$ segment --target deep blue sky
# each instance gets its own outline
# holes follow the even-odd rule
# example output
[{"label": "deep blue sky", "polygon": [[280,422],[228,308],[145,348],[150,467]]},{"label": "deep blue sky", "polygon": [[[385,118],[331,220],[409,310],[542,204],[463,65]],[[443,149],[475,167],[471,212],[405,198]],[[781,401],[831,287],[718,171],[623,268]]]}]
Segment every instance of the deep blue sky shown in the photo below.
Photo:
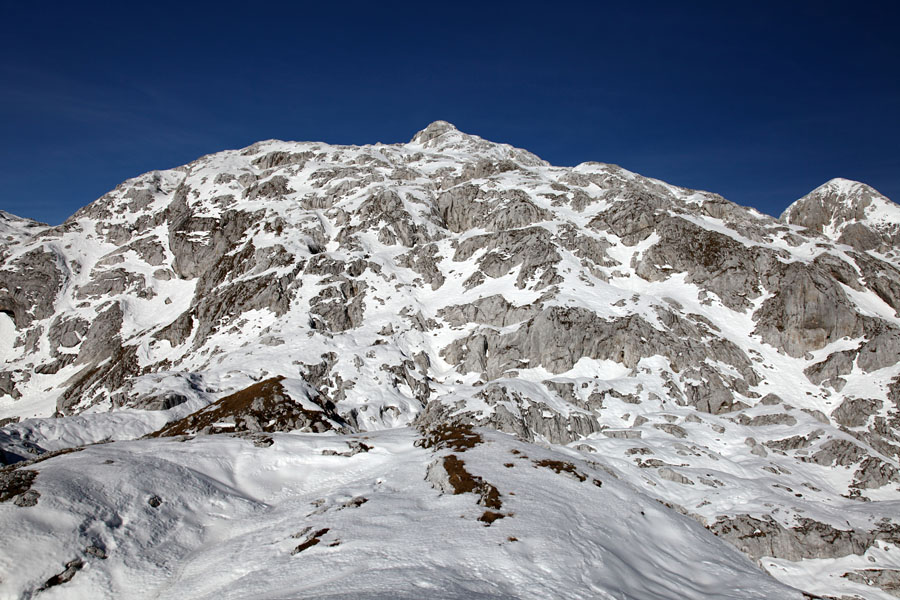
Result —
[{"label": "deep blue sky", "polygon": [[900,12],[893,2],[607,2],[289,3],[76,3],[0,2],[0,209],[55,224],[126,179],[146,171],[177,166],[209,153],[270,138],[348,143],[401,142],[435,119],[452,121],[463,131],[526,148],[555,164],[571,165],[590,160],[610,162],[672,183],[715,191],[734,201],[776,215],[792,201],[835,175],[861,180],[900,201]]}]

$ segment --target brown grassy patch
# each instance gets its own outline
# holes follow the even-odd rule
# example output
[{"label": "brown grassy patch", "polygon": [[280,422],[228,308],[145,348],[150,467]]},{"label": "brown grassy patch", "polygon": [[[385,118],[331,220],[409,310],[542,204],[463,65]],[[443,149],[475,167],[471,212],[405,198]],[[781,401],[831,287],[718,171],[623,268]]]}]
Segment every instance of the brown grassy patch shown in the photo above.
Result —
[{"label": "brown grassy patch", "polygon": [[249,431],[273,432],[300,429],[309,429],[317,433],[334,429],[332,422],[343,423],[341,419],[327,403],[320,412],[307,410],[288,396],[281,383],[284,377],[278,376],[260,382],[222,398],[213,404],[168,425],[146,437],[161,437],[187,435],[198,433],[227,433]]},{"label": "brown grassy patch", "polygon": [[443,423],[433,428],[421,431],[423,435],[417,443],[420,447],[437,450],[446,448],[450,448],[457,452],[463,452],[483,442],[482,436],[475,432],[471,424],[463,423]]},{"label": "brown grassy patch", "polygon": [[488,508],[499,509],[502,505],[499,492],[495,486],[472,474],[466,470],[464,461],[452,454],[444,458],[443,465],[448,474],[448,478],[455,495],[466,493],[473,493],[479,496],[478,503]]},{"label": "brown grassy patch", "polygon": [[559,474],[565,473],[571,475],[583,483],[587,478],[584,474],[580,473],[572,463],[556,460],[544,459],[540,460],[534,461],[535,466],[540,467],[548,468]]},{"label": "brown grassy patch", "polygon": [[489,527],[494,521],[507,517],[503,514],[498,512],[487,510],[480,516],[478,520],[484,523]]}]

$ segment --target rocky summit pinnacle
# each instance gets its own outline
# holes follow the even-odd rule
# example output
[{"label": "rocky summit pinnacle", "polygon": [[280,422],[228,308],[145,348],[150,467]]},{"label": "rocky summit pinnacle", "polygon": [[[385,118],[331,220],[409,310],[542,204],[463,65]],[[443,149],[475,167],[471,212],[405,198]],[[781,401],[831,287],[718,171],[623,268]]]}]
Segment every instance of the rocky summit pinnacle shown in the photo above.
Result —
[{"label": "rocky summit pinnacle", "polygon": [[454,125],[448,122],[440,120],[437,120],[428,125],[426,128],[416,133],[410,143],[425,144],[446,133],[459,130]]},{"label": "rocky summit pinnacle", "polygon": [[780,218],[782,222],[801,226],[862,251],[874,250],[895,255],[900,238],[900,207],[871,187],[863,183],[839,178],[829,181],[795,202],[784,211]]},{"label": "rocky summit pinnacle", "polygon": [[[555,167],[526,150],[482,139],[437,120],[405,143],[356,147],[270,140],[129,179],[54,228],[0,214],[0,458],[0,596],[29,597],[52,586],[67,597],[292,597],[359,596],[418,597],[439,588],[449,597],[570,597],[789,598],[816,597],[889,598],[900,578],[900,265],[895,204],[863,184],[834,179],[794,204],[779,221],[708,192],[685,189],[601,162]],[[434,552],[434,531],[441,532],[442,551]]]}]

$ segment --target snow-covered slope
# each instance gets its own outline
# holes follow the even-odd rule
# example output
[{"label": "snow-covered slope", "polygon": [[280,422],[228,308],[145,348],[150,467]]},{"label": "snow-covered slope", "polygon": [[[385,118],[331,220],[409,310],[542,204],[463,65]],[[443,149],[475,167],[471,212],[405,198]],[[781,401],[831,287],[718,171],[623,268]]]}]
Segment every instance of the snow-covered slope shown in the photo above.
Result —
[{"label": "snow-covered slope", "polygon": [[[31,489],[41,495],[33,507],[0,506],[0,534],[5,541],[0,566],[5,575],[0,589],[21,591],[26,598],[328,598],[588,598],[801,599],[802,594],[770,579],[739,553],[695,523],[640,494],[601,468],[566,454],[516,442],[510,436],[484,431],[474,448],[423,448],[415,431],[404,429],[361,436],[325,436],[281,434],[244,438],[205,436],[189,442],[150,440],[96,446],[29,467],[39,473]],[[497,495],[460,492],[436,474],[448,460],[484,486],[494,486]],[[52,585],[54,576],[69,571],[71,581]]]},{"label": "snow-covered slope", "polygon": [[[0,348],[7,364],[0,374],[0,444],[7,462],[113,439],[113,448],[156,448],[157,441],[124,442],[148,435],[216,434],[225,454],[245,443],[240,432],[312,431],[331,436],[395,429],[397,437],[460,421],[516,435],[520,441],[585,458],[615,471],[626,485],[679,510],[749,555],[773,575],[809,593],[887,598],[900,566],[898,503],[900,433],[900,273],[888,222],[898,207],[862,184],[830,183],[793,205],[781,222],[710,193],[684,189],[601,163],[555,168],[525,150],[487,141],[436,121],[406,144],[351,146],[272,141],[204,157],[186,166],[130,179],[59,226],[8,241],[0,268]],[[880,236],[877,246],[861,245],[846,233],[855,222]],[[849,217],[824,202],[833,196],[840,206],[860,205]],[[178,444],[186,462],[203,442]],[[628,588],[625,597],[650,598],[659,593]],[[42,462],[77,461],[87,450]],[[567,511],[589,510],[573,495]],[[45,572],[30,571],[21,577],[36,582]]]},{"label": "snow-covered slope", "polygon": [[5,244],[14,241],[20,241],[25,238],[35,235],[42,230],[47,228],[47,225],[29,219],[25,219],[11,214],[0,209],[0,242]]}]

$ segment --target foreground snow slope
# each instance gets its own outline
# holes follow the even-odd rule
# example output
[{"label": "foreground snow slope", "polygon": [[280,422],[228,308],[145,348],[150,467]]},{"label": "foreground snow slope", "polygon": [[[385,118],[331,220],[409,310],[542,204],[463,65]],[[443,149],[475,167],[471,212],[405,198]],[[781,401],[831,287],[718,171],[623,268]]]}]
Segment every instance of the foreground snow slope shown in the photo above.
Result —
[{"label": "foreground snow slope", "polygon": [[[401,429],[362,436],[326,436],[283,434],[243,439],[230,436],[202,436],[190,441],[148,440],[99,445],[32,465],[39,473],[31,488],[41,494],[37,506],[0,505],[0,568],[4,574],[0,592],[3,597],[78,598],[430,598],[789,599],[803,596],[763,574],[746,558],[690,520],[649,499],[598,466],[562,453],[521,443],[506,435],[482,430],[482,442],[466,449],[417,447],[418,431]],[[450,454],[464,462],[464,469],[497,488],[500,518],[488,525],[479,519],[486,511],[477,494],[444,492],[425,479],[427,469]],[[69,582],[36,592],[76,558],[84,562]],[[369,449],[347,457],[351,448],[361,444]]]}]

